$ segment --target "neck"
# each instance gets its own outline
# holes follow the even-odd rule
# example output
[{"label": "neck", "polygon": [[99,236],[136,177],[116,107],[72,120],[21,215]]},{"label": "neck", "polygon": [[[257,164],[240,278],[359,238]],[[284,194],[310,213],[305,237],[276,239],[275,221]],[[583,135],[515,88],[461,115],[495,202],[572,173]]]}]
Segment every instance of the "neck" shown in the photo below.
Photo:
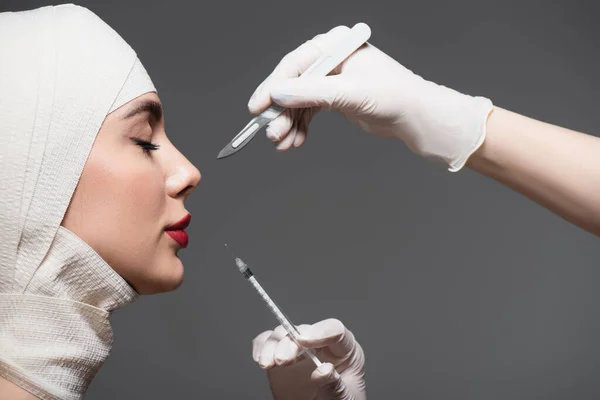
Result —
[{"label": "neck", "polygon": [[113,337],[109,318],[112,311],[132,302],[137,296],[136,292],[86,244],[66,229],[60,228],[47,255],[23,291],[16,293],[0,294],[0,375],[44,400],[57,398],[69,400],[81,398],[108,355],[112,345]]}]

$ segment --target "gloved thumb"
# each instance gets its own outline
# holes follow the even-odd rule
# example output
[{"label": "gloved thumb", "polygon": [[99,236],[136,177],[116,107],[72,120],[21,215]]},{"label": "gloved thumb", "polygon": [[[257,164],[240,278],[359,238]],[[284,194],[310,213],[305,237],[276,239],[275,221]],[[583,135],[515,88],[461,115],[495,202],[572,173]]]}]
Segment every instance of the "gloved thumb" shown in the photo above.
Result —
[{"label": "gloved thumb", "polygon": [[342,76],[329,76],[327,77],[302,77],[283,80],[274,84],[271,88],[270,93],[272,100],[278,104],[287,108],[302,108],[321,107],[332,110],[342,110],[353,105],[352,95],[344,86]]},{"label": "gloved thumb", "polygon": [[334,366],[330,363],[324,363],[313,372],[311,376],[311,381],[314,386],[315,384],[317,399],[324,400],[352,400],[352,397],[341,378],[339,374],[335,371]]}]

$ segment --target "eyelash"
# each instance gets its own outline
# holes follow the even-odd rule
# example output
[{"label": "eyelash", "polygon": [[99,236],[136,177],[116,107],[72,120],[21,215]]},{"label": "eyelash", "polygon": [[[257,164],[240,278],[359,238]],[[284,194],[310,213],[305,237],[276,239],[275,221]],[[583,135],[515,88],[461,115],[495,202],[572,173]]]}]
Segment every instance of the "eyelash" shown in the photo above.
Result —
[{"label": "eyelash", "polygon": [[160,146],[150,142],[137,138],[131,138],[131,139],[134,143],[142,148],[144,152],[148,154],[152,151],[157,151],[160,147]]}]

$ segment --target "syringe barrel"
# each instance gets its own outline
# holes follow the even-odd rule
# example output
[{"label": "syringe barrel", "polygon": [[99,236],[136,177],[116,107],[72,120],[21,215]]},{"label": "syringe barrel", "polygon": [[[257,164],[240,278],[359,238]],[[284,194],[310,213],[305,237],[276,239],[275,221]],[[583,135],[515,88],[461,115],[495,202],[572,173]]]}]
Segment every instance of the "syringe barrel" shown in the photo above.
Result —
[{"label": "syringe barrel", "polygon": [[278,321],[286,331],[290,337],[304,353],[306,353],[317,366],[321,365],[320,361],[316,356],[314,350],[303,347],[298,341],[298,337],[300,333],[297,329],[282,312],[279,308],[273,301],[254,276],[250,276],[248,279],[275,316]]}]

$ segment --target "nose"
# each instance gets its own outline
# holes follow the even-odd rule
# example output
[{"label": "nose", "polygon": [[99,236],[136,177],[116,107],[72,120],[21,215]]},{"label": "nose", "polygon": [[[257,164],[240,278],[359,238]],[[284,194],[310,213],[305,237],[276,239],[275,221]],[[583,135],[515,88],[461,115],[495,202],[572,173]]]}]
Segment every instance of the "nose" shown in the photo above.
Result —
[{"label": "nose", "polygon": [[201,179],[201,173],[188,159],[173,146],[174,154],[170,163],[169,174],[166,180],[166,186],[167,192],[170,197],[177,198],[181,197],[186,198],[198,185]]}]

